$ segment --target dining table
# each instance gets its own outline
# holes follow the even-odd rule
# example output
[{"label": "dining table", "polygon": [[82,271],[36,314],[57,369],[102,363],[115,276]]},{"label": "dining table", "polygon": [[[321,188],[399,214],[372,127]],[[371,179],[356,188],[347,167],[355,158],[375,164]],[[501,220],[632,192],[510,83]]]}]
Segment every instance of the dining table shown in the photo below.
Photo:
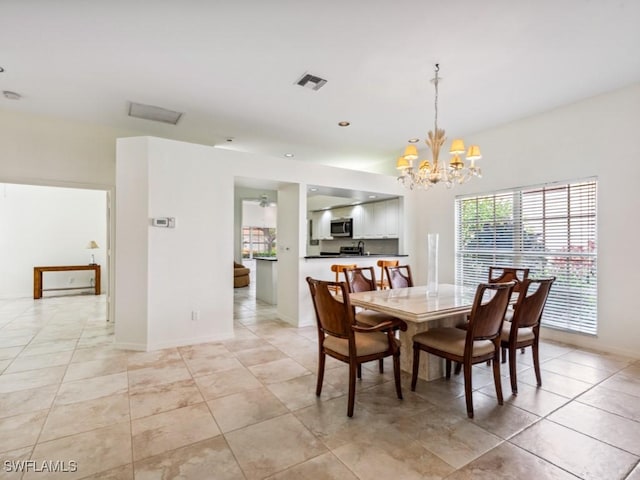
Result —
[{"label": "dining table", "polygon": [[[437,289],[427,291],[427,286],[422,286],[351,293],[349,297],[352,305],[361,308],[382,312],[404,320],[407,325],[407,331],[399,331],[401,346],[400,362],[402,371],[412,372],[413,355],[412,342],[413,336],[434,327],[449,326],[454,326],[465,321],[467,316],[471,311],[476,292],[476,288],[445,284],[439,284]],[[427,380],[432,380],[443,376],[443,361],[438,357],[423,353],[427,358],[420,361],[419,378]]]}]

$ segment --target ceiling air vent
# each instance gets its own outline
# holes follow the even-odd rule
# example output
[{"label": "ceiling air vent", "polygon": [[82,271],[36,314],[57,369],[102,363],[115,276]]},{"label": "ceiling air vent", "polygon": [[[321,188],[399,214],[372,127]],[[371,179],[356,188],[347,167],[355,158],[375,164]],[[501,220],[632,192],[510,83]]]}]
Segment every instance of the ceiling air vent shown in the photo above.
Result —
[{"label": "ceiling air vent", "polygon": [[183,114],[183,113],[170,110],[155,106],[142,104],[138,103],[130,102],[128,116],[171,124],[175,126]]},{"label": "ceiling air vent", "polygon": [[309,88],[313,90],[318,90],[327,83],[327,80],[321,78],[317,76],[311,74],[305,73],[296,83],[296,84],[306,88]]}]

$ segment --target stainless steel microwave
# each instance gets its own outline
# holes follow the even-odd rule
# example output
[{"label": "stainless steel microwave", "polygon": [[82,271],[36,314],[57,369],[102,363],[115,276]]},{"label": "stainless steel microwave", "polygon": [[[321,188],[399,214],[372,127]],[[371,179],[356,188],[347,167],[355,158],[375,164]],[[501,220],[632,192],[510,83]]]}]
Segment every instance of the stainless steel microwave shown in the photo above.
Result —
[{"label": "stainless steel microwave", "polygon": [[345,218],[341,219],[337,219],[331,220],[330,227],[330,232],[332,237],[352,237],[352,224],[353,222],[351,218]]}]

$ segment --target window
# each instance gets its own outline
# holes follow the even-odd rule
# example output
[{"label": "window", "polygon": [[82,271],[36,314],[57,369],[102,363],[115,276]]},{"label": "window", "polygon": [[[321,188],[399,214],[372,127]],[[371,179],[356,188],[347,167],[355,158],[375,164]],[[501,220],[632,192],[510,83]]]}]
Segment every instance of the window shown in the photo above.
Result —
[{"label": "window", "polygon": [[276,228],[256,227],[243,227],[242,232],[242,254],[243,258],[266,257],[276,256]]},{"label": "window", "polygon": [[486,280],[489,266],[514,266],[531,268],[530,277],[556,276],[556,280],[550,293],[543,318],[543,324],[548,327],[595,335],[597,331],[597,267],[596,180],[590,180],[567,184],[556,184],[518,189],[471,197],[456,198],[456,284],[474,286]]}]

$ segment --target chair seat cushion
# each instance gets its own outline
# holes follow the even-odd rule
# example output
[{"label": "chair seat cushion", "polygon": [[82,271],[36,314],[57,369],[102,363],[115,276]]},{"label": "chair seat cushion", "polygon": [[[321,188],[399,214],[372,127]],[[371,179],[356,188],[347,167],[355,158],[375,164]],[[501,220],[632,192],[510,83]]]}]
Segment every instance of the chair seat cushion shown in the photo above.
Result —
[{"label": "chair seat cushion", "polygon": [[[365,333],[355,332],[356,352],[356,356],[366,356],[385,352],[389,350],[389,343],[387,334],[378,332]],[[348,340],[332,336],[326,336],[324,343],[325,348],[345,356],[349,356],[349,351]]]},{"label": "chair seat cushion", "polygon": [[[432,329],[414,336],[412,341],[453,355],[463,356],[467,332],[461,329],[452,327],[441,327]],[[494,344],[488,340],[478,340],[474,342],[472,357],[475,357],[492,353],[494,352]]]},{"label": "chair seat cushion", "polygon": [[[518,342],[529,341],[533,341],[535,337],[533,331],[531,327],[518,328],[517,339]],[[509,340],[512,323],[505,321],[502,328],[501,335],[501,342],[508,342]]]},{"label": "chair seat cushion", "polygon": [[363,325],[368,326],[376,326],[381,323],[387,321],[391,321],[396,320],[396,317],[380,312],[369,310],[363,310],[356,313],[355,318],[357,322]]}]

